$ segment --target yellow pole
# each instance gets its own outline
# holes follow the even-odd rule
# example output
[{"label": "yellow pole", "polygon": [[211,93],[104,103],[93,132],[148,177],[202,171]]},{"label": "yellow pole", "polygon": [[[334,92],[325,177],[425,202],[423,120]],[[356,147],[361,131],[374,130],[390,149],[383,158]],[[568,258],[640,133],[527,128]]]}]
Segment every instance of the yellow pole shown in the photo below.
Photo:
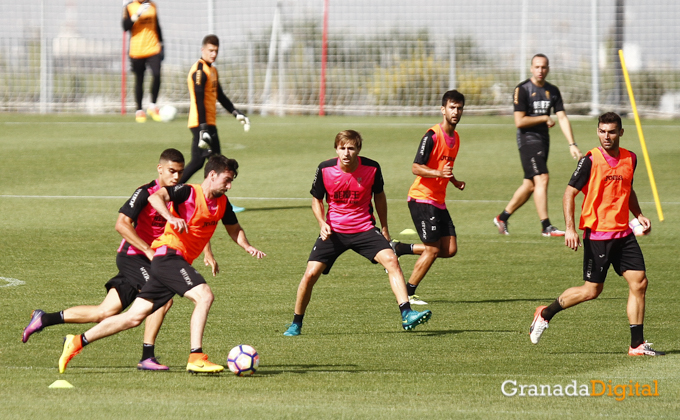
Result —
[{"label": "yellow pole", "polygon": [[630,100],[639,138],[648,174],[649,177],[658,215],[660,221],[664,221],[664,218],[658,193],[646,145],[639,117],[628,72],[625,63],[623,51],[619,50],[619,55],[628,93]]}]

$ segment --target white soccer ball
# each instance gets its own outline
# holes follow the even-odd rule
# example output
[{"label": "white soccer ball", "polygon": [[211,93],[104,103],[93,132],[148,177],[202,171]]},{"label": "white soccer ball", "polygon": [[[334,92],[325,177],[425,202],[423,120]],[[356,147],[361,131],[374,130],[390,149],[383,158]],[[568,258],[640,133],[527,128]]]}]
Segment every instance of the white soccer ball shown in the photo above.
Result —
[{"label": "white soccer ball", "polygon": [[259,354],[252,346],[246,345],[240,345],[233,348],[229,353],[227,363],[228,368],[235,374],[238,376],[249,376],[256,372],[259,365]]},{"label": "white soccer ball", "polygon": [[162,122],[169,122],[173,120],[176,116],[177,113],[177,109],[173,106],[169,105],[164,105],[166,106],[161,107],[159,111],[159,115],[161,119]]},{"label": "white soccer ball", "polygon": [[645,235],[644,228],[637,218],[633,218],[629,223],[630,228],[632,229],[635,236],[641,236]]}]

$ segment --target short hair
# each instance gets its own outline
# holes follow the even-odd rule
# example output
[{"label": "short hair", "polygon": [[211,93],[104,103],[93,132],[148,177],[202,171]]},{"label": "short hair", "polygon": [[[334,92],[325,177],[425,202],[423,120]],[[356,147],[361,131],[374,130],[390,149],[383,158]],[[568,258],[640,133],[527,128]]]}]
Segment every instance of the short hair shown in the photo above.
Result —
[{"label": "short hair", "polygon": [[612,112],[608,112],[606,113],[601,115],[598,119],[598,126],[599,128],[599,124],[607,124],[616,123],[619,129],[623,128],[622,126],[622,122],[621,117],[616,113]]},{"label": "short hair", "polygon": [[549,61],[548,57],[545,54],[539,53],[533,56],[530,62],[531,63],[533,63],[533,60],[538,57],[541,58],[545,58],[547,62],[548,66],[549,65]]},{"label": "short hair", "polygon": [[336,135],[334,143],[334,147],[337,149],[338,146],[345,143],[353,144],[356,148],[360,150],[362,148],[362,144],[363,140],[359,132],[352,130],[345,130],[340,132]]},{"label": "short hair", "polygon": [[464,106],[465,104],[465,96],[461,93],[456,90],[449,90],[443,95],[442,100],[442,107],[446,107],[449,101],[456,103],[459,103]]},{"label": "short hair", "polygon": [[180,163],[184,164],[185,160],[183,154],[179,150],[172,148],[168,148],[161,153],[160,157],[159,162],[164,162],[162,161]]},{"label": "short hair", "polygon": [[227,158],[226,156],[219,154],[214,154],[209,157],[207,164],[204,169],[204,178],[207,178],[210,172],[215,171],[218,175],[226,171],[230,171],[234,173],[234,178],[236,178],[238,174],[238,170],[239,166],[238,162],[234,159]]},{"label": "short hair", "polygon": [[204,37],[202,42],[202,46],[209,45],[207,44],[213,45],[219,47],[219,39],[216,35],[212,34],[209,34]]}]

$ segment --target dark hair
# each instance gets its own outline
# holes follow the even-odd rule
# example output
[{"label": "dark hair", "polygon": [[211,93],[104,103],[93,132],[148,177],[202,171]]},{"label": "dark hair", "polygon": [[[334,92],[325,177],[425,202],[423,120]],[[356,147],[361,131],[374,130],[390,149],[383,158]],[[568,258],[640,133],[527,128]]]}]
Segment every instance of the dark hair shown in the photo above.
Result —
[{"label": "dark hair", "polygon": [[238,162],[234,159],[227,158],[226,156],[218,154],[212,154],[209,158],[207,163],[204,169],[204,178],[206,178],[211,171],[215,171],[218,175],[226,171],[230,171],[234,173],[234,178],[236,178],[238,174],[238,170],[239,166]]},{"label": "dark hair", "polygon": [[541,58],[545,58],[547,62],[548,66],[549,65],[549,61],[548,57],[545,54],[539,53],[533,56],[530,62],[531,63],[533,63],[534,58],[538,58],[537,57]]},{"label": "dark hair", "polygon": [[458,103],[464,106],[465,104],[465,96],[461,93],[456,90],[449,90],[443,95],[442,100],[442,107],[446,107],[449,101],[456,103]]},{"label": "dark hair", "polygon": [[160,156],[159,162],[167,161],[170,162],[180,163],[184,164],[185,160],[183,154],[178,150],[173,148],[169,148],[164,150]]},{"label": "dark hair", "polygon": [[362,139],[361,135],[357,131],[351,130],[345,130],[340,132],[336,135],[334,145],[336,149],[341,144],[346,143],[354,144],[359,151],[362,147]]},{"label": "dark hair", "polygon": [[209,34],[204,37],[202,42],[202,46],[209,45],[207,44],[213,45],[219,47],[219,39],[216,35],[212,34]]},{"label": "dark hair", "polygon": [[600,123],[601,124],[605,124],[616,123],[619,129],[623,128],[622,127],[622,122],[621,117],[617,114],[613,112],[608,112],[606,113],[601,115],[598,119],[598,127]]}]

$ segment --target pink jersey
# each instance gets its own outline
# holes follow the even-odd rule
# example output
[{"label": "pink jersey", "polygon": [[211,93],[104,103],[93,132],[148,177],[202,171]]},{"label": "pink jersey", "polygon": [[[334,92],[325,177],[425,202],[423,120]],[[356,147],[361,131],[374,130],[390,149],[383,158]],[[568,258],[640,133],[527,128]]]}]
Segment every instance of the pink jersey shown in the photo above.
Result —
[{"label": "pink jersey", "polygon": [[333,231],[346,234],[364,232],[374,228],[375,220],[373,213],[372,199],[373,195],[383,192],[384,183],[379,163],[364,157],[358,157],[360,163],[353,173],[344,173],[339,166],[338,157],[323,162],[318,166],[310,194],[321,201],[325,197],[328,204],[326,221]]},{"label": "pink jersey", "polygon": [[[135,229],[139,237],[149,245],[164,232],[166,221],[162,216],[160,216],[152,206],[148,204],[148,197],[161,188],[157,181],[153,181],[143,186],[139,187],[120,209],[119,212],[127,216],[133,220]],[[123,239],[117,251],[127,255],[146,255]]]}]

